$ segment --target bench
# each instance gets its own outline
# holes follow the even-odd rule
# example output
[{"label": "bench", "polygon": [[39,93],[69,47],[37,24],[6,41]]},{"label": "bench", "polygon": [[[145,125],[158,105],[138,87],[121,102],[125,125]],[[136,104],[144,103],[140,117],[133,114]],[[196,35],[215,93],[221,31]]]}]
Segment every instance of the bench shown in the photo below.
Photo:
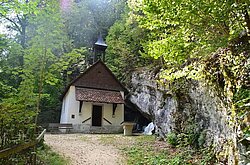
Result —
[{"label": "bench", "polygon": [[66,129],[66,133],[70,131],[70,129],[73,129],[73,125],[70,123],[49,123],[49,127],[48,127],[50,132],[52,133],[53,132],[59,132],[59,129]]}]

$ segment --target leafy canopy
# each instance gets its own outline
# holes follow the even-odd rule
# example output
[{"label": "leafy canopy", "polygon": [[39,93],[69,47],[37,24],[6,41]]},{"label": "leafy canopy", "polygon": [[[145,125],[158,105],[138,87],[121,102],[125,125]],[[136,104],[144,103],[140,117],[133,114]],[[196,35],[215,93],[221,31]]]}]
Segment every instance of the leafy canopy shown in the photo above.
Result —
[{"label": "leafy canopy", "polygon": [[129,3],[132,16],[136,18],[139,23],[139,26],[149,30],[149,36],[150,40],[146,43],[144,48],[147,52],[147,54],[155,58],[163,57],[168,64],[174,64],[174,65],[183,63],[187,59],[208,55],[216,50],[220,47],[225,47],[229,46],[242,35],[246,35],[249,37],[250,30],[249,7],[249,1],[245,0],[241,1],[210,1],[206,0],[202,1],[198,0],[130,0]]}]

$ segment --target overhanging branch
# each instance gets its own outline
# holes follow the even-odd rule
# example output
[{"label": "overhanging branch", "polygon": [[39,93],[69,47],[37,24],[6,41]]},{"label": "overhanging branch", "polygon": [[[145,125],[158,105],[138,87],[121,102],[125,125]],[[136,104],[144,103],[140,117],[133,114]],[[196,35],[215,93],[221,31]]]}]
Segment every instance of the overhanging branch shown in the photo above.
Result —
[{"label": "overhanging branch", "polygon": [[17,29],[20,33],[22,33],[22,29],[21,31],[20,26],[18,26],[18,24],[13,20],[7,17],[1,13],[0,14],[0,18],[1,16],[4,20],[5,19],[13,24]]},{"label": "overhanging branch", "polygon": [[250,32],[250,18],[249,14],[247,10],[245,10],[244,13],[244,17],[246,24],[247,27]]}]

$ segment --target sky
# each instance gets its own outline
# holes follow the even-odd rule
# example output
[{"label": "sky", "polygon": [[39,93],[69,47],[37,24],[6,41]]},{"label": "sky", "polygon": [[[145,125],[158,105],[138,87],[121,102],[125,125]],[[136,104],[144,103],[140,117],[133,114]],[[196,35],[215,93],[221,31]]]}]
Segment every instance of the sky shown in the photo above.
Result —
[{"label": "sky", "polygon": [[5,28],[3,23],[1,23],[0,26],[0,34],[6,34],[7,33],[7,29]]},{"label": "sky", "polygon": [[[5,20],[6,19],[0,19],[0,34],[9,34],[10,32],[9,30],[8,32],[8,28],[7,30],[6,25],[10,24],[10,22]],[[8,15],[11,17],[11,18],[16,16],[14,15],[16,14],[12,13]]]},{"label": "sky", "polygon": [[64,10],[62,11],[67,12],[69,10],[70,10],[72,4],[72,0],[60,0],[60,4],[61,10]]}]

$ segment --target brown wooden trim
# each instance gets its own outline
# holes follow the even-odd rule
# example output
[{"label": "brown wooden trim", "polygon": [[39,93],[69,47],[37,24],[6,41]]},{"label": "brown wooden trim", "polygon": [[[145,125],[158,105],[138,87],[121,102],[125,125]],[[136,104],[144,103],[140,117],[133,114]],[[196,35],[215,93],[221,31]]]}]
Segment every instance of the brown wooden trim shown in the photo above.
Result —
[{"label": "brown wooden trim", "polygon": [[117,107],[117,103],[113,103],[113,110],[112,108],[113,112],[112,110],[112,115],[115,115],[115,112]]},{"label": "brown wooden trim", "polygon": [[83,102],[81,99],[79,102],[79,113],[83,112],[82,111],[82,108]]},{"label": "brown wooden trim", "polygon": [[102,118],[111,125],[113,124],[105,118]]},{"label": "brown wooden trim", "polygon": [[89,87],[79,86],[75,86],[75,88],[80,88],[93,89],[99,90],[108,91],[121,92],[120,90],[106,89],[93,87]]},{"label": "brown wooden trim", "polygon": [[[100,60],[99,60],[89,67],[82,73],[76,78],[70,82],[64,90],[64,91],[60,97],[59,97],[62,102],[63,100],[63,99],[66,94],[72,85],[75,86],[74,83],[78,80],[84,75],[88,72],[89,72],[89,70],[99,63],[101,63],[111,75],[118,83],[123,90],[120,91],[124,91],[125,94],[129,92],[128,91],[125,87],[116,77],[108,67]],[[82,87],[84,87],[83,85]]]},{"label": "brown wooden trim", "polygon": [[81,123],[84,123],[92,118],[90,117],[88,118]]}]

